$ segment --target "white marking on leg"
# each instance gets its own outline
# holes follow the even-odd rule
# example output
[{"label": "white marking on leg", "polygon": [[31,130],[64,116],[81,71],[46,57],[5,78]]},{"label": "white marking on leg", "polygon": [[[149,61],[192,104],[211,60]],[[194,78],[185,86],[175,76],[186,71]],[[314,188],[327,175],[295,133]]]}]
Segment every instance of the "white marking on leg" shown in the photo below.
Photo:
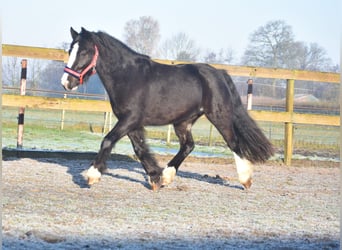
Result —
[{"label": "white marking on leg", "polygon": [[249,188],[251,186],[252,182],[253,169],[253,165],[249,160],[241,158],[236,154],[234,152],[234,155],[237,171],[239,178],[240,183],[243,184],[245,188]]},{"label": "white marking on leg", "polygon": [[98,169],[93,166],[91,166],[88,170],[86,175],[88,179],[88,185],[91,185],[100,181],[101,175],[101,174]]},{"label": "white marking on leg", "polygon": [[[76,59],[78,50],[79,49],[79,45],[80,44],[76,43],[73,46],[73,47],[68,60],[67,67],[71,68],[74,63]],[[61,84],[64,85],[68,90],[67,86],[68,84],[67,77],[68,79],[68,74],[66,73],[64,73],[61,79]]]},{"label": "white marking on leg", "polygon": [[163,170],[162,175],[161,181],[161,185],[164,186],[168,185],[173,182],[174,179],[176,174],[176,168],[174,167],[168,166],[170,167],[167,167]]}]

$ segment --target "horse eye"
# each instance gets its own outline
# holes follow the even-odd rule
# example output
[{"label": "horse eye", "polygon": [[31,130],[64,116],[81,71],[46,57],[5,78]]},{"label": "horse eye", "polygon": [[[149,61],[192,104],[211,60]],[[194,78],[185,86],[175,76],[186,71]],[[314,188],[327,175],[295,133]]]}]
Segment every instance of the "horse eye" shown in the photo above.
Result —
[{"label": "horse eye", "polygon": [[86,56],[88,54],[86,50],[84,50],[80,52],[81,57],[82,56]]}]

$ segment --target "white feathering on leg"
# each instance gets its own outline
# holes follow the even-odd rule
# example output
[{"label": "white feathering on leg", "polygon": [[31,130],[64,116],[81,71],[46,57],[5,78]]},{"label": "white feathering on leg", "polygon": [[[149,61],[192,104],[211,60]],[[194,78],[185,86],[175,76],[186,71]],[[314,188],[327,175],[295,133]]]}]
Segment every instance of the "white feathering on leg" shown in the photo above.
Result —
[{"label": "white feathering on leg", "polygon": [[253,172],[253,165],[249,160],[240,158],[237,154],[234,153],[234,156],[236,164],[237,171],[239,178],[240,183],[244,185],[247,188],[249,188],[251,184]]},{"label": "white feathering on leg", "polygon": [[176,174],[176,168],[174,167],[167,167],[163,170],[162,175],[162,180],[161,185],[164,186],[168,185],[173,182],[174,179]]},{"label": "white feathering on leg", "polygon": [[93,166],[91,166],[88,170],[86,175],[88,178],[88,184],[91,185],[97,182],[99,182],[100,178],[101,178],[101,174],[99,170]]}]

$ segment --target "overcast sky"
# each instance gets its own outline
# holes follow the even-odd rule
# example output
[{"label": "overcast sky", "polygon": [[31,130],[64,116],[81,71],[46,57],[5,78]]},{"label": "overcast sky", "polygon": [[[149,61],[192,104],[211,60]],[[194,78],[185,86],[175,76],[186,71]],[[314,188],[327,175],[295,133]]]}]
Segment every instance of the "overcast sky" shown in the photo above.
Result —
[{"label": "overcast sky", "polygon": [[69,29],[72,25],[78,31],[82,26],[91,31],[102,30],[121,40],[122,40],[125,23],[132,19],[137,19],[142,16],[151,16],[159,22],[162,41],[179,32],[184,32],[192,39],[196,41],[197,46],[204,50],[208,49],[217,50],[230,47],[236,52],[236,57],[239,61],[248,43],[249,35],[259,27],[272,20],[283,20],[292,27],[296,40],[310,43],[314,42],[325,48],[329,56],[335,64],[340,62],[341,8],[340,0],[204,0],[84,0],[80,1],[64,0],[55,1],[39,0],[3,0],[1,4],[2,14],[2,43],[12,44],[49,47],[59,47],[64,42],[70,42]]}]

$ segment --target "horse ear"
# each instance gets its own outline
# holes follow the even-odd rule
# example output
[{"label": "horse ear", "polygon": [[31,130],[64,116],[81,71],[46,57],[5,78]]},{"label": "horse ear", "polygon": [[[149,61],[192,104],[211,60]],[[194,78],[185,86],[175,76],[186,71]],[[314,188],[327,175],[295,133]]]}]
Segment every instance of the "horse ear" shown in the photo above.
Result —
[{"label": "horse ear", "polygon": [[87,33],[88,32],[85,28],[81,27],[81,32],[83,33]]},{"label": "horse ear", "polygon": [[76,38],[79,34],[71,27],[70,28],[70,32],[73,40],[77,39]]}]

